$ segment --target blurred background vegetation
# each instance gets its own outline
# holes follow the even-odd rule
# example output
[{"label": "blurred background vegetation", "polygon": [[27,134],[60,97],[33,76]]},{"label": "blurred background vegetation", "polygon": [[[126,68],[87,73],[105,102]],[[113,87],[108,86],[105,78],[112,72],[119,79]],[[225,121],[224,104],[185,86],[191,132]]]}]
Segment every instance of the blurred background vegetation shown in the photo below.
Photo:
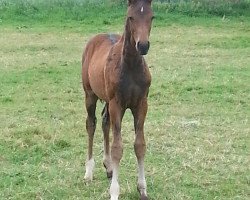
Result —
[{"label": "blurred background vegetation", "polygon": [[235,16],[244,15],[250,15],[250,1],[248,0],[158,0],[156,4],[158,6],[163,7],[166,11],[171,12],[180,12],[184,14],[191,15],[217,15],[221,16],[226,15],[237,15]]},{"label": "blurred background vegetation", "polygon": [[[155,3],[157,7],[161,7],[165,9],[166,11],[171,12],[179,12],[184,13],[190,15],[204,14],[219,15],[225,15],[223,14],[232,15],[239,15],[246,14],[250,15],[250,1],[248,0],[154,0]],[[119,4],[126,4],[127,0],[109,0],[112,2]]]},{"label": "blurred background vegetation", "polygon": [[[70,20],[83,20],[87,18],[98,18],[98,15],[108,14],[119,18],[125,12],[119,12],[126,7],[127,0],[0,0],[0,23],[8,21],[45,20],[57,20],[61,21]],[[234,17],[243,16],[250,17],[250,0],[154,0],[154,8],[157,12],[162,14],[169,13],[176,13],[191,16],[236,16]]]}]

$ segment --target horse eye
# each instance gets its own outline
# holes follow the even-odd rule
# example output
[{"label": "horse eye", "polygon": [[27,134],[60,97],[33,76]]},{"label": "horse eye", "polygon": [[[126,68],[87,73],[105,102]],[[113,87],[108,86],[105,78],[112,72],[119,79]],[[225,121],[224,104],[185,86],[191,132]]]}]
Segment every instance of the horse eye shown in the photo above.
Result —
[{"label": "horse eye", "polygon": [[129,19],[131,21],[135,20],[134,19],[134,18],[130,16]]}]

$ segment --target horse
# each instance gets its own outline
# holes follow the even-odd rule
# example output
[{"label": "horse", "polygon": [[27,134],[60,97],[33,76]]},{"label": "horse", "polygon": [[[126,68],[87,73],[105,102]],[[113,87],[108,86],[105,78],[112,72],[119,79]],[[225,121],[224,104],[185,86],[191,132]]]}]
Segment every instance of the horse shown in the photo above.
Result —
[{"label": "horse", "polygon": [[[144,122],[146,117],[148,106],[147,100],[149,89],[151,82],[151,74],[143,56],[147,54],[150,46],[149,39],[153,17],[152,4],[151,0],[128,0],[128,4],[126,20],[124,32],[122,35],[112,34],[98,34],[88,41],[83,54],[82,61],[82,81],[85,94],[85,104],[87,112],[86,127],[88,135],[88,148],[86,164],[85,180],[90,181],[93,179],[93,172],[95,163],[92,150],[94,134],[96,127],[96,117],[95,112],[98,98],[106,103],[102,112],[102,129],[104,137],[104,152],[103,163],[107,173],[107,177],[111,179],[110,194],[111,200],[118,200],[120,189],[118,181],[118,176],[119,164],[122,157],[123,151],[121,132],[121,124],[124,114],[127,109],[131,110],[134,120],[135,139],[134,144],[134,149],[138,165],[138,179],[137,188],[139,192],[141,200],[147,200],[147,190],[144,167],[144,158],[146,150],[146,145],[144,135]],[[110,126],[112,129],[113,140],[110,152],[109,136]]]}]

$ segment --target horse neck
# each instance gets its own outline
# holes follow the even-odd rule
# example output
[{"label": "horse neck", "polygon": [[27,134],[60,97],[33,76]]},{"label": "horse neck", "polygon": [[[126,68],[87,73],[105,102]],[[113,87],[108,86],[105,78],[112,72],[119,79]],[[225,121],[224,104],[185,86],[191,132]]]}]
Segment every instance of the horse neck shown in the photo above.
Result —
[{"label": "horse neck", "polygon": [[122,59],[123,63],[129,64],[127,65],[130,66],[131,66],[137,63],[142,61],[142,57],[137,51],[135,45],[136,45],[134,40],[132,38],[128,20],[127,18],[125,26],[125,30],[122,37],[123,46],[122,51]]}]

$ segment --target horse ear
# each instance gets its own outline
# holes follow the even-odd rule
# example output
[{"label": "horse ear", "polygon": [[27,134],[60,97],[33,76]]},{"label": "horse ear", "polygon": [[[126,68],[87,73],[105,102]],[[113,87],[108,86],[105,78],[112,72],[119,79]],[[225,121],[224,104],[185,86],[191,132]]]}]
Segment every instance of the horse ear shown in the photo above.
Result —
[{"label": "horse ear", "polygon": [[[128,0],[128,5],[132,5],[131,4],[136,2],[138,0]],[[144,0],[150,3],[151,5],[152,0]]]},{"label": "horse ear", "polygon": [[137,0],[128,0],[128,5],[130,5]]}]

